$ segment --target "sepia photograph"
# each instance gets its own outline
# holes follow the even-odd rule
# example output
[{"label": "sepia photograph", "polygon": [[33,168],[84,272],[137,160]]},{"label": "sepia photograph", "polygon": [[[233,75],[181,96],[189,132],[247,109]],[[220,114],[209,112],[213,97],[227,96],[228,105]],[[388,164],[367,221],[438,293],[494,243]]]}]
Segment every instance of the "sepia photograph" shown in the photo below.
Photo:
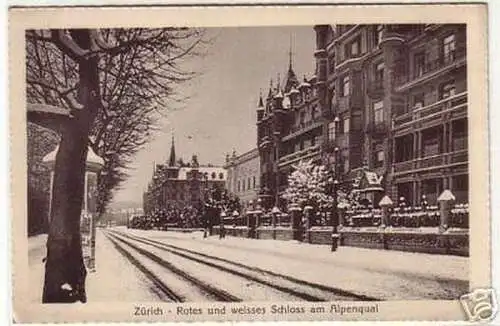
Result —
[{"label": "sepia photograph", "polygon": [[[24,194],[16,193],[25,208],[16,218],[24,219],[14,236],[25,234],[19,255],[24,255],[23,302],[43,308],[68,303],[87,305],[109,303],[129,305],[127,314],[117,320],[228,320],[292,320],[377,319],[385,302],[454,303],[459,312],[454,319],[487,320],[497,307],[492,292],[478,293],[471,268],[473,237],[481,248],[489,239],[471,225],[489,222],[488,213],[476,217],[471,206],[481,204],[470,190],[479,169],[472,169],[471,152],[473,134],[481,130],[481,120],[471,117],[471,56],[469,43],[474,36],[466,20],[437,23],[409,22],[394,15],[391,21],[338,20],[268,26],[157,25],[151,26],[26,26],[16,31],[24,38],[19,59],[23,61],[20,92],[24,124],[11,125],[25,138],[19,151],[24,154]],[[29,321],[45,321],[27,312]],[[479,299],[488,309],[473,307]],[[472,108],[484,116],[485,107]],[[473,72],[484,83],[486,76]],[[491,268],[478,262],[476,268]]]}]

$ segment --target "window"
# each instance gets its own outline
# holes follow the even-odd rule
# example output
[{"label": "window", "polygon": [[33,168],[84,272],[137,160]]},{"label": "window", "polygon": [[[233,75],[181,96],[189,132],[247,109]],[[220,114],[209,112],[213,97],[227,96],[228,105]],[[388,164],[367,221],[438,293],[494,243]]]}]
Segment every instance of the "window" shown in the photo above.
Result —
[{"label": "window", "polygon": [[376,25],[374,35],[374,45],[377,46],[380,42],[382,38],[383,29],[383,25]]},{"label": "window", "polygon": [[374,118],[374,122],[377,124],[385,122],[384,121],[383,102],[384,101],[380,101],[373,103]]},{"label": "window", "polygon": [[425,54],[424,52],[420,52],[414,55],[414,75],[415,77],[419,77],[423,75],[425,72],[425,66],[426,62],[425,58]]},{"label": "window", "polygon": [[384,62],[380,62],[382,63],[378,63],[375,67],[375,82],[377,83],[381,83],[383,82],[385,65]]},{"label": "window", "polygon": [[343,172],[346,173],[349,171],[349,155],[348,151],[343,151],[342,154],[342,158]]},{"label": "window", "polygon": [[349,133],[350,127],[350,121],[349,117],[345,117],[347,118],[344,118],[343,123],[343,133],[345,134]]},{"label": "window", "polygon": [[224,177],[223,173],[219,173],[219,179],[223,179]]},{"label": "window", "polygon": [[345,96],[349,95],[350,90],[350,86],[349,83],[350,83],[349,79],[349,75],[345,75],[347,76],[342,77],[341,82],[341,96]]},{"label": "window", "polygon": [[335,53],[334,53],[328,58],[329,72],[332,73],[333,73],[335,69]]},{"label": "window", "polygon": [[335,88],[334,86],[331,90],[330,99],[330,108],[333,112],[336,97]]},{"label": "window", "polygon": [[333,121],[328,124],[328,140],[331,141],[335,140],[335,122],[334,123]]},{"label": "window", "polygon": [[214,172],[212,172],[211,177],[213,179],[217,178],[216,177],[216,173]]},{"label": "window", "polygon": [[257,188],[256,187],[256,178],[257,177],[253,176],[253,189]]},{"label": "window", "polygon": [[413,104],[413,108],[416,109],[424,107],[424,94],[422,93],[417,94],[413,95],[413,100],[412,98]]},{"label": "window", "polygon": [[436,155],[441,153],[441,150],[440,133],[435,129],[430,131],[429,130],[428,134],[423,135],[422,143],[423,153],[423,157],[431,156]]},{"label": "window", "polygon": [[237,190],[239,193],[241,188],[240,187],[240,181],[238,181],[237,186]]},{"label": "window", "polygon": [[347,44],[346,49],[346,58],[350,58],[357,57],[361,52],[361,38],[359,37]]},{"label": "window", "polygon": [[375,163],[374,161],[375,167],[379,167],[383,166],[384,160],[384,152],[383,150],[379,150],[375,152]]},{"label": "window", "polygon": [[443,84],[440,88],[440,99],[445,99],[455,95],[456,90],[454,82],[450,82]]},{"label": "window", "polygon": [[247,182],[247,190],[250,190],[251,185],[251,181],[250,177],[248,177]]},{"label": "window", "polygon": [[317,108],[315,105],[313,108],[312,106],[311,113],[311,119],[313,122],[316,118]]},{"label": "window", "polygon": [[456,35],[452,34],[443,39],[442,49],[443,63],[448,63],[452,62],[455,58],[456,44],[455,40],[455,36]]},{"label": "window", "polygon": [[242,191],[245,191],[245,179],[243,179],[242,182]]}]

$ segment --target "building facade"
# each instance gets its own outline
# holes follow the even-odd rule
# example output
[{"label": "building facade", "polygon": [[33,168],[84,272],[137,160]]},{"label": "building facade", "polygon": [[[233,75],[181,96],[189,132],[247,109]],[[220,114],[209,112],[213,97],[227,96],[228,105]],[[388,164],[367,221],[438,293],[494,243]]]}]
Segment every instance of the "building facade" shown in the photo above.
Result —
[{"label": "building facade", "polygon": [[376,203],[384,193],[394,198],[404,197],[410,204],[418,205],[423,194],[432,205],[441,191],[449,188],[455,195],[458,202],[468,202],[468,165],[466,29],[465,25],[406,25],[316,25],[315,75],[299,83],[290,63],[287,77],[283,83],[270,88],[266,99],[260,98],[257,113],[258,145],[261,164],[262,195],[274,198],[276,204],[295,162],[304,159],[320,162],[335,170],[341,184],[351,185],[368,172],[372,179],[380,181],[380,191],[371,194],[371,200]]},{"label": "building facade", "polygon": [[216,188],[220,190],[224,189],[226,182],[227,174],[226,170],[222,167],[210,165],[200,165],[196,156],[194,154],[189,164],[182,164],[176,160],[174,141],[172,137],[172,143],[169,160],[168,164],[155,164],[152,179],[149,184],[147,190],[143,195],[143,206],[145,214],[150,215],[153,211],[163,210],[174,207],[180,209],[184,207],[192,207],[199,208],[201,204],[208,195],[208,192]]},{"label": "building facade", "polygon": [[240,155],[236,155],[234,151],[232,155],[226,155],[226,162],[224,167],[227,171],[226,188],[231,194],[233,194],[239,198],[241,203],[244,207],[248,205],[249,202],[257,200],[260,187],[260,168],[259,153],[257,148],[253,149]]}]

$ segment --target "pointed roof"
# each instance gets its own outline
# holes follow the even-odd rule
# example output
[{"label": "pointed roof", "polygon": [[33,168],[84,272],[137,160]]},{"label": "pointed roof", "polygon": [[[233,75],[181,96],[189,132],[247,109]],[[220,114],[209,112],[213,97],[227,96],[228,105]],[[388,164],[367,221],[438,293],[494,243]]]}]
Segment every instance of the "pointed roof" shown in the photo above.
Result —
[{"label": "pointed roof", "polygon": [[257,110],[263,110],[264,108],[263,100],[262,95],[262,93],[260,93],[259,96],[259,100],[257,108]]},{"label": "pointed roof", "polygon": [[273,82],[271,78],[270,81],[270,85],[268,93],[268,98],[271,98],[273,94],[273,88],[272,90],[273,86]]},{"label": "pointed roof", "polygon": [[292,49],[292,35],[290,35],[290,40],[289,59],[289,64],[287,74],[284,85],[284,92],[288,94],[293,87],[298,87],[299,83],[298,79],[293,69],[293,62],[292,58],[293,54]]},{"label": "pointed roof", "polygon": [[176,162],[175,147],[174,140],[174,136],[172,132],[171,148],[170,151],[169,163],[168,166],[171,167],[175,166]]}]

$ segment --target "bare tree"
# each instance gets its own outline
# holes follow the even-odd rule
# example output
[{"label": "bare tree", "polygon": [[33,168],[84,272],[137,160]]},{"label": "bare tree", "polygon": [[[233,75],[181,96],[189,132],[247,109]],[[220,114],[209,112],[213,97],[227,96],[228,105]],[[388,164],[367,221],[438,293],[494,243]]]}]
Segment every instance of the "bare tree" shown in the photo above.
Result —
[{"label": "bare tree", "polygon": [[183,28],[167,28],[163,29],[119,29],[97,30],[84,29],[62,30],[31,30],[26,33],[27,45],[27,93],[29,102],[53,105],[67,109],[68,118],[55,124],[61,138],[56,158],[46,263],[43,302],[86,302],[85,283],[86,271],[83,263],[80,233],[80,216],[83,198],[85,164],[88,145],[105,159],[105,171],[99,185],[101,210],[111,197],[111,192],[126,176],[126,168],[133,154],[149,140],[158,114],[167,111],[172,101],[180,100],[174,96],[176,86],[192,78],[194,73],[184,71],[181,67],[186,58],[199,54],[196,50],[204,43],[202,30]]}]

